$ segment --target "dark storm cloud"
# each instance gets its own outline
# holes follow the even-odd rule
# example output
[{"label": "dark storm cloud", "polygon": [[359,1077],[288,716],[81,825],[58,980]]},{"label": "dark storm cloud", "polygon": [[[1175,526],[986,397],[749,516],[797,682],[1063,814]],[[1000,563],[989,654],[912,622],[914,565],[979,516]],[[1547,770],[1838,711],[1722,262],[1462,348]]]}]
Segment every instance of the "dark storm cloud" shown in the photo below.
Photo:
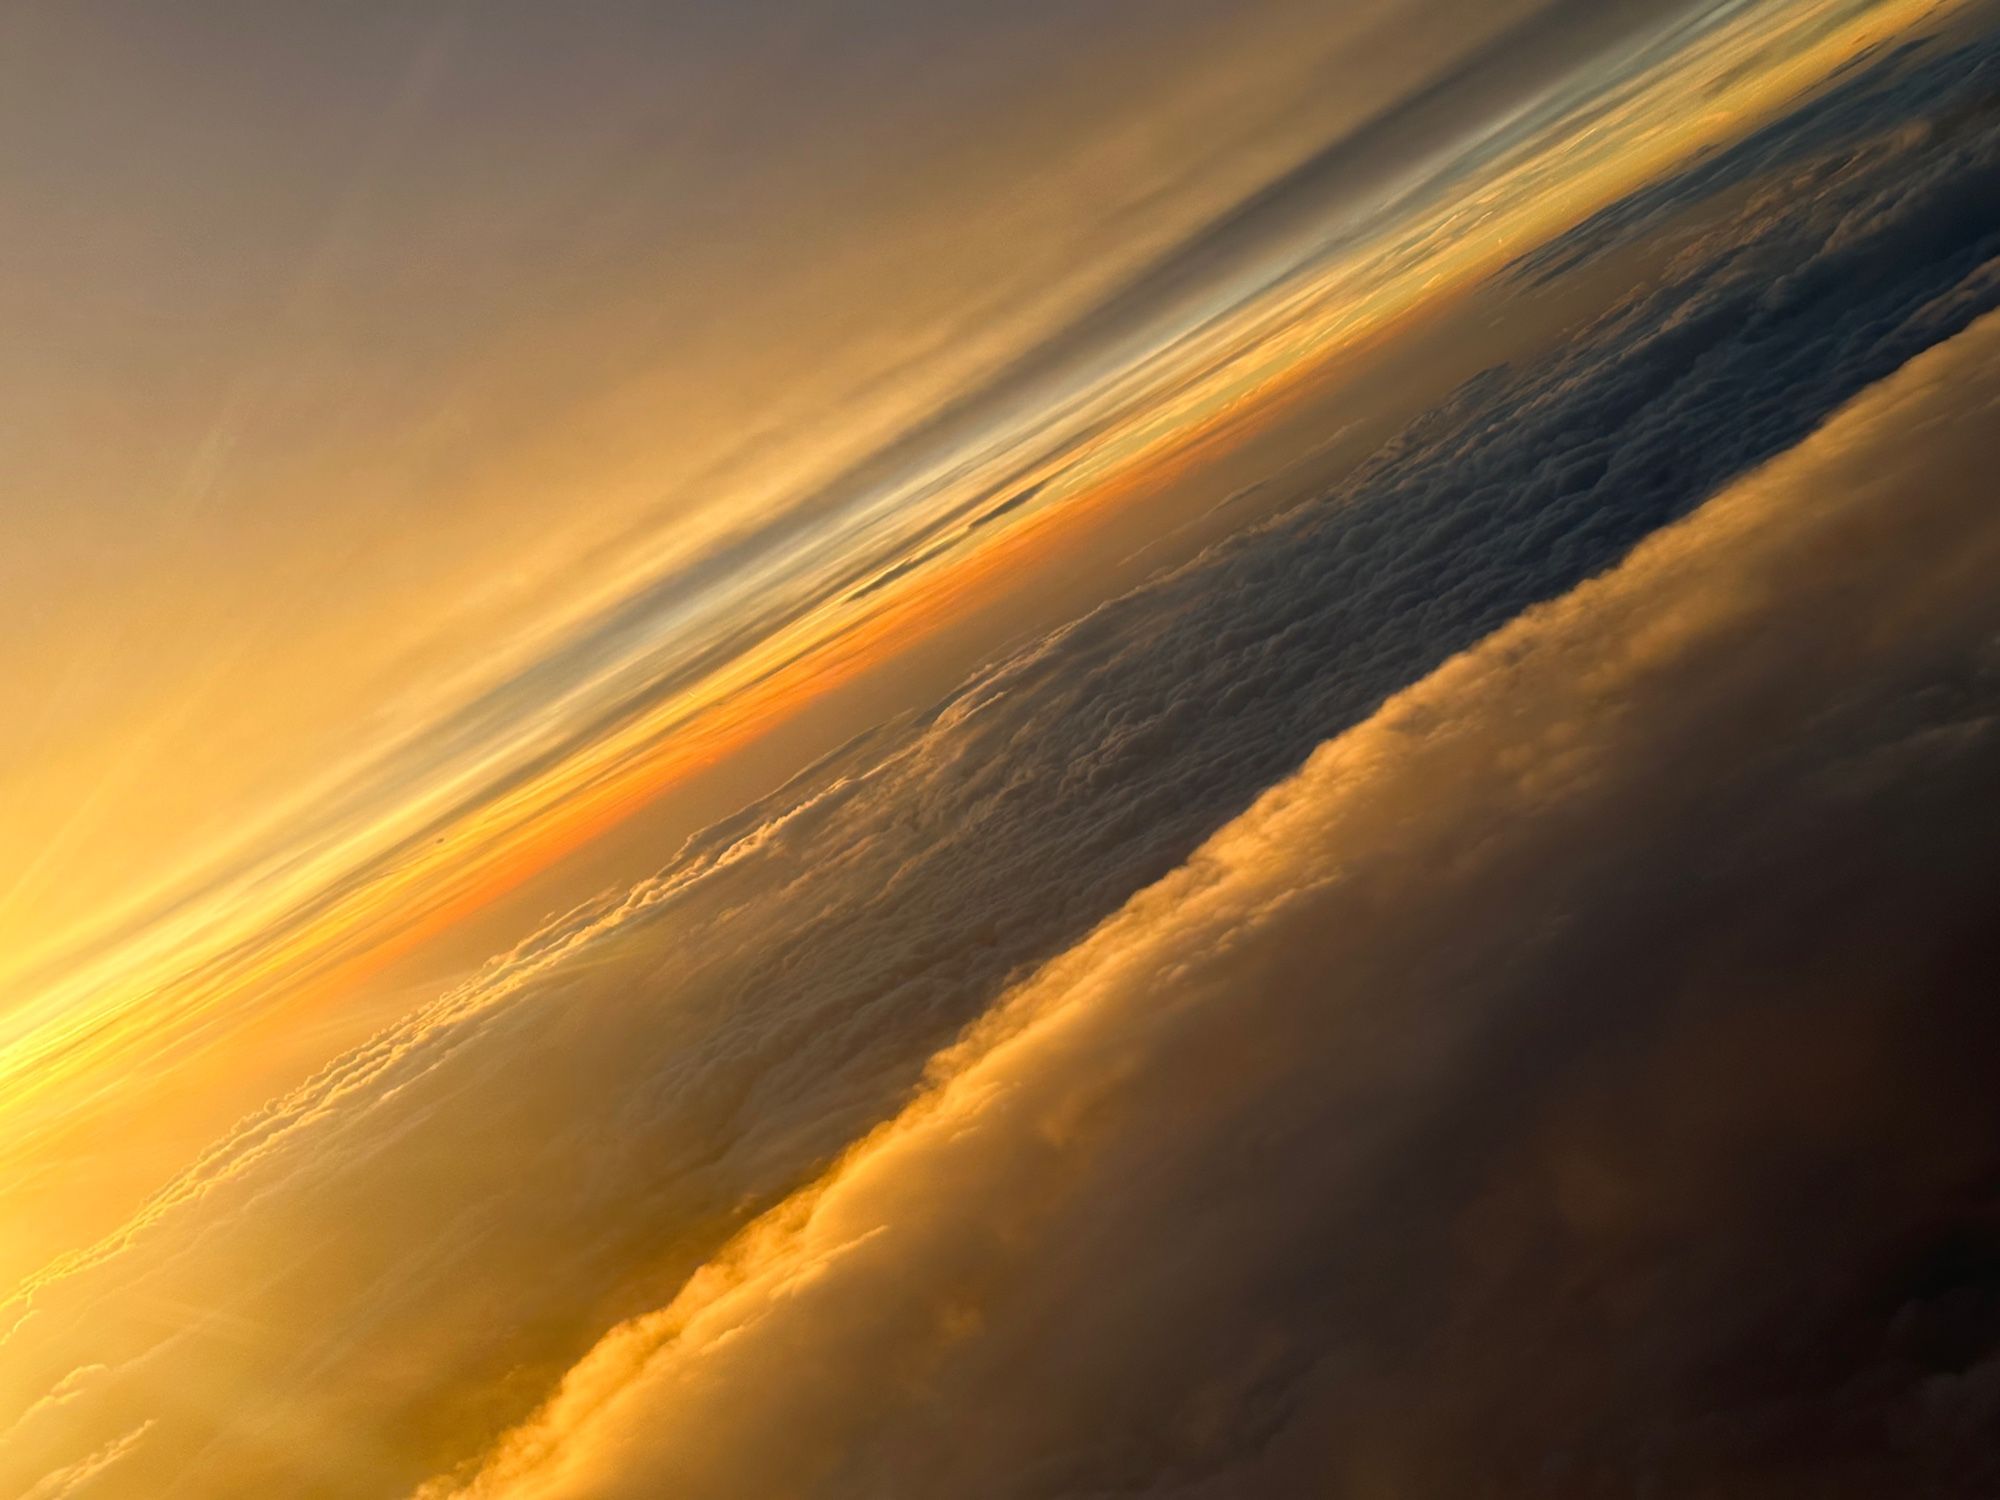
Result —
[{"label": "dark storm cloud", "polygon": [[[1409,430],[1342,486],[1001,663],[919,719],[867,735],[772,798],[694,840],[660,878],[571,914],[465,987],[337,1064],[227,1139],[117,1237],[35,1291],[9,1353],[54,1389],[80,1344],[103,1366],[60,1402],[31,1411],[0,1445],[0,1478],[28,1482],[153,1420],[145,1444],[213,1491],[398,1484],[463,1456],[461,1434],[518,1419],[604,1326],[667,1301],[725,1237],[907,1099],[927,1058],[1035,964],[1070,947],[1313,750],[1534,602],[1564,593],[1746,468],[1794,443],[1840,403],[2000,301],[1996,132],[1974,119],[1947,135],[1886,129],[1830,158],[1796,161],[1739,210],[1712,223],[1665,274],[1544,358],[1489,372]],[[190,1367],[217,1389],[282,1393],[265,1440],[210,1447],[220,1416],[199,1403],[162,1415],[145,1393],[164,1370]],[[373,1434],[380,1453],[287,1439],[288,1424]],[[326,1309],[305,1350],[275,1334],[301,1305]],[[207,1309],[165,1342],[154,1307]]]},{"label": "dark storm cloud", "polygon": [[1990,896],[2000,872],[2000,536],[1990,483],[2000,402],[2000,320],[1990,319],[1868,394],[1805,443],[1575,592],[1527,614],[1327,745],[1174,873],[1020,988],[940,1069],[939,1085],[813,1188],[755,1226],[661,1312],[614,1332],[466,1494],[533,1500],[654,1495],[1097,1497],[1989,1494],[2000,1477],[2000,1112]]}]

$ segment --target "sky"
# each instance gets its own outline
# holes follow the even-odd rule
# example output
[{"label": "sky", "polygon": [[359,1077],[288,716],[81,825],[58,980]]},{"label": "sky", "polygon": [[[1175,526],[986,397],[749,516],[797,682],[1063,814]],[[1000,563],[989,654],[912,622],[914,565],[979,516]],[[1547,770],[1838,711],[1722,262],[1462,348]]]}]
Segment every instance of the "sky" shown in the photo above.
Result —
[{"label": "sky", "polygon": [[[1749,1361],[1760,1316],[1864,1343],[1880,1318],[1860,1291],[1790,1291],[1769,1258],[1809,1246],[1919,1327],[1932,1292],[1878,1266],[1985,1171],[1972,1001],[1994,670],[1980,461],[1994,429],[1999,179],[1989,9],[1916,0],[1271,4],[494,4],[426,6],[16,4],[0,13],[0,290],[12,335],[0,353],[0,677],[17,709],[0,776],[0,1488],[29,1495],[1418,1495],[1623,1481],[1881,1485],[1899,1431],[1953,1482],[1978,1483],[1982,1355],[1951,1366],[1954,1394],[1862,1361],[1785,1399],[1858,1434],[1840,1463],[1709,1369]],[[1815,1034],[1790,1093],[1748,1086],[1802,1025]],[[1497,1350],[1549,1345],[1551,1389],[1530,1400]],[[1842,1193],[1876,1206],[1880,1236],[1828,1235]],[[1754,1019],[1716,1005],[1764,976]]]}]

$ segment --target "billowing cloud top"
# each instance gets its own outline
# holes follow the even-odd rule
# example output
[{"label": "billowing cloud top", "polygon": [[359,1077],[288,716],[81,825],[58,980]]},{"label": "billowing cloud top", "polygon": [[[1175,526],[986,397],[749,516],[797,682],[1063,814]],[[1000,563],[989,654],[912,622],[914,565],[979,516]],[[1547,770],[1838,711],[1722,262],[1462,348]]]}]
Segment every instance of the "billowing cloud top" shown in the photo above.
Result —
[{"label": "billowing cloud top", "polygon": [[1001,1496],[1564,1493],[1617,1477],[1674,1492],[1880,1494],[1896,1473],[1970,1481],[2000,1388],[2000,1348],[1953,1355],[1940,1301],[1995,1296],[1993,1029],[1985,1010],[2000,779],[2000,531],[1987,476],[2000,400],[2000,318],[1992,318],[1885,383],[1785,457],[1643,545],[1614,572],[1522,617],[1338,738],[939,1057],[927,1093],[713,1258],[669,1305],[610,1334],[473,1481],[426,1496]]}]

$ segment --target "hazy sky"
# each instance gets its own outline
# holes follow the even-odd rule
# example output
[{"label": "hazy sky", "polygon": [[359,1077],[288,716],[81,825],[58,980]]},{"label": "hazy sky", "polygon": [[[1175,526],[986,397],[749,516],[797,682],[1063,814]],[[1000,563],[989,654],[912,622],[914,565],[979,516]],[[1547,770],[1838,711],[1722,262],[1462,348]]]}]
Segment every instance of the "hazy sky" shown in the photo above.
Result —
[{"label": "hazy sky", "polygon": [[[0,842],[20,852],[0,894],[0,936],[17,993],[51,977],[36,956],[75,949],[115,962],[114,934],[141,935],[184,967],[477,804],[550,753],[568,754],[642,703],[659,704],[761,647],[739,684],[829,628],[773,632],[921,544],[938,517],[1004,494],[1018,428],[1060,417],[1062,393],[1129,369],[1147,302],[919,446],[888,449],[1250,193],[1450,71],[1532,7],[1430,1],[1344,8],[1278,4],[379,6],[14,6],[6,13],[0,171],[14,227],[0,258],[10,337],[0,363],[11,500],[0,520],[0,671],[26,709],[0,763]],[[1468,97],[1488,109],[1519,58]]]},{"label": "hazy sky", "polygon": [[[1462,178],[1539,139],[1522,105],[1573,82],[1571,65],[1679,14],[1674,8],[1423,4],[1213,5],[400,7],[15,7],[8,12],[0,173],[16,222],[0,261],[12,335],[0,359],[9,476],[0,668],[24,710],[0,765],[0,842],[18,852],[0,894],[12,1033],[126,1007],[208,963],[209,984],[253,989],[334,941],[358,959],[419,909],[473,907],[651,791],[715,764],[862,664],[934,629],[973,589],[964,577],[909,599],[979,518],[1023,496],[995,536],[1104,483],[1300,358],[1296,288],[1232,333],[1215,319],[1292,267],[1385,234],[1411,294],[1451,272],[1392,240],[1398,225],[1451,233]],[[1249,331],[1279,328],[1280,344],[1255,368],[1217,366]],[[387,861],[423,882],[423,899],[375,897]],[[833,664],[809,653],[865,617],[876,620]],[[1501,202],[1558,214],[1544,185]],[[1659,60],[1613,55],[1597,85]],[[344,916],[273,958],[332,903]]]},{"label": "hazy sky", "polygon": [[[0,921],[17,951],[93,915],[362,748],[416,729],[638,585],[683,575],[690,594],[730,564],[698,565],[722,543],[810,503],[818,486],[1339,129],[1392,101],[1508,19],[1505,6],[1356,7],[1332,25],[1312,7],[1170,4],[918,5],[15,6],[8,10],[0,168],[12,223],[0,279],[11,334],[0,371],[7,412],[6,678],[39,708],[10,753],[5,838],[39,855]],[[1413,23],[1430,38],[1421,49],[1378,40]]]}]

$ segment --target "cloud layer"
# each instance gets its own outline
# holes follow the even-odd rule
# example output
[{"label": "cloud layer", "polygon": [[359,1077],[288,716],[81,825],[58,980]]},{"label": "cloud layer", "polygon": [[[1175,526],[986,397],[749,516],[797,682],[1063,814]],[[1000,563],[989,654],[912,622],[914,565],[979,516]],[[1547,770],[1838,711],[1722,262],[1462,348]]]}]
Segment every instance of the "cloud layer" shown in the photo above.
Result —
[{"label": "cloud layer", "polygon": [[1801,447],[1644,545],[1618,570],[1527,616],[1386,704],[1021,989],[937,1065],[934,1089],[712,1261],[664,1310],[614,1331],[475,1483],[433,1495],[557,1497],[1589,1494],[1971,1494],[2000,1475],[1982,1435],[2000,1410],[2000,1110],[1988,1087],[2000,1045],[1987,1005],[1998,959],[1985,898],[2000,872],[2000,530],[1988,482],[2000,405],[2000,321],[1990,320],[1876,389]]}]

